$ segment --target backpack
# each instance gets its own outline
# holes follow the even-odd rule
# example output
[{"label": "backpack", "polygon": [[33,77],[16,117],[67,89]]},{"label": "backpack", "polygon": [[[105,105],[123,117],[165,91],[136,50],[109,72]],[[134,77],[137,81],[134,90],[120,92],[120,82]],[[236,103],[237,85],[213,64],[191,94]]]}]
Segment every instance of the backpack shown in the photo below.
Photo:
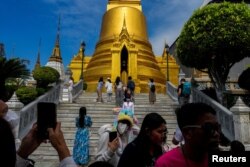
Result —
[{"label": "backpack", "polygon": [[155,85],[151,85],[150,90],[152,91],[150,92],[155,92]]},{"label": "backpack", "polygon": [[184,85],[183,86],[182,95],[187,96],[189,96],[191,93],[191,83],[190,82],[186,82],[182,84]]},{"label": "backpack", "polygon": [[129,81],[127,86],[130,90],[134,91],[135,87],[135,83],[133,81]]}]

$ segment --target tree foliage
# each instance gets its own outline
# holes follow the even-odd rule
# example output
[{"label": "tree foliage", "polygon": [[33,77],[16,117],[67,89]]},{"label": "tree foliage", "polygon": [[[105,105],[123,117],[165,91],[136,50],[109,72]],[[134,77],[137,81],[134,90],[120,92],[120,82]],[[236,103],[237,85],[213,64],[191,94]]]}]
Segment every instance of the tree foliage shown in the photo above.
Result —
[{"label": "tree foliage", "polygon": [[16,94],[19,100],[25,105],[33,101],[37,98],[37,93],[36,88],[32,87],[20,87],[16,92]]},{"label": "tree foliage", "polygon": [[238,83],[240,88],[245,89],[250,91],[250,67],[248,68],[242,72],[240,76],[239,75]]},{"label": "tree foliage", "polygon": [[53,68],[52,67],[44,66],[45,67],[40,67],[35,69],[33,73],[33,77],[37,82],[37,87],[44,88],[45,88],[51,83],[57,82],[59,80],[60,76],[59,72]]},{"label": "tree foliage", "polygon": [[182,64],[188,67],[191,67],[208,73],[217,91],[225,91],[225,84],[230,68],[237,62],[250,55],[250,7],[243,3],[234,3],[224,2],[222,3],[217,3],[208,5],[194,12],[192,16],[185,25],[177,42],[177,55]]},{"label": "tree foliage", "polygon": [[0,57],[0,99],[7,100],[7,94],[6,90],[5,83],[7,79],[16,78],[24,78],[30,75],[28,68],[27,70],[27,67],[25,61],[21,59],[17,58],[12,58],[8,60],[6,57]]}]

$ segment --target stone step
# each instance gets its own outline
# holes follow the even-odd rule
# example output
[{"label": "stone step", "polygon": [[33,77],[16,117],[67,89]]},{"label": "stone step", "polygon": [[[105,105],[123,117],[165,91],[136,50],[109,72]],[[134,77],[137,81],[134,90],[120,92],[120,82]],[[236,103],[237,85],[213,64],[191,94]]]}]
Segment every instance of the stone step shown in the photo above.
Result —
[{"label": "stone step", "polygon": [[[134,110],[135,114],[139,115],[140,113],[144,114],[148,114],[150,112],[161,112],[162,114],[166,113],[170,114],[174,114],[174,109],[172,108],[156,108],[158,107],[152,108],[152,107],[150,108],[145,106],[140,108],[135,107]],[[98,107],[100,108],[92,107],[86,107],[87,109],[87,114],[113,114],[113,109],[116,107],[110,108],[104,108]],[[76,107],[78,108],[66,108],[57,110],[57,113],[61,113],[61,114],[65,113],[74,114],[78,114],[79,112],[79,108],[81,107]]]},{"label": "stone step", "polygon": [[[104,123],[112,123],[114,122],[114,118],[118,117],[116,116],[111,116],[113,117],[108,116],[104,116],[100,115],[99,117],[95,116],[96,117],[92,116],[91,115],[92,120],[96,120],[97,121],[92,123],[94,124],[98,122],[101,123],[103,122]],[[75,121],[75,117],[69,116],[67,115],[63,115],[67,117],[68,116],[68,118],[64,118],[66,117],[61,116],[58,118],[56,119],[60,122],[73,122]],[[177,118],[174,116],[163,116],[163,117],[166,121],[168,123],[173,123],[171,122]],[[142,122],[144,117],[146,116],[144,115],[136,115],[136,119],[137,118],[139,122]],[[176,123],[175,121],[174,123]]]},{"label": "stone step", "polygon": [[[95,103],[96,93],[84,93],[77,98],[75,103],[62,103],[58,105],[57,112],[57,118],[62,124],[61,128],[63,132],[66,143],[72,155],[74,143],[76,130],[75,123],[75,118],[78,116],[79,108],[84,105],[87,109],[87,113],[92,119],[93,123],[91,129],[90,127],[91,134],[89,142],[90,142],[90,162],[93,161],[96,154],[99,138],[98,132],[99,128],[105,124],[113,124],[114,119],[116,116],[113,112],[113,108],[115,108],[115,102],[109,103]],[[136,94],[135,99],[135,114],[139,122],[139,128],[142,122],[145,115],[151,112],[156,112],[160,114],[165,119],[167,123],[168,133],[167,143],[171,143],[171,140],[176,127],[176,117],[174,111],[177,106],[177,104],[171,100],[167,95],[157,94],[157,100],[156,104],[152,105],[148,104],[148,94]],[[36,161],[36,167],[53,167],[58,166],[58,159],[57,153],[50,143],[46,144],[43,143],[30,157]],[[103,97],[106,98],[105,94]]]},{"label": "stone step", "polygon": [[[114,108],[115,106],[115,102],[114,104],[110,103],[94,103],[96,104],[90,103],[78,103],[80,104],[75,103],[71,104],[67,103],[62,104],[64,105],[60,105],[58,109],[71,108],[78,108],[82,106],[84,106],[88,108],[88,107],[92,108],[93,107],[97,108],[101,107],[110,108]],[[160,108],[174,108],[171,106],[177,106],[174,104],[170,104],[172,103],[168,104],[167,102],[163,102],[161,103],[152,105],[152,104],[145,103],[141,103],[135,104],[135,108],[146,107],[155,108],[159,107]]]}]

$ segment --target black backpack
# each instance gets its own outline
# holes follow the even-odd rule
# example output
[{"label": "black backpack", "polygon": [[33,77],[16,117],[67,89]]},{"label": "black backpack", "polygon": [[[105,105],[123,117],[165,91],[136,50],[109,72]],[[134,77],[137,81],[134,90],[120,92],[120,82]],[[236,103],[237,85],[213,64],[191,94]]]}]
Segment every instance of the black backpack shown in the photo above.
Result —
[{"label": "black backpack", "polygon": [[135,87],[135,85],[134,81],[130,80],[128,83],[127,87],[131,90],[134,91]]},{"label": "black backpack", "polygon": [[155,85],[151,85],[150,90],[152,91],[150,92],[155,92]]}]

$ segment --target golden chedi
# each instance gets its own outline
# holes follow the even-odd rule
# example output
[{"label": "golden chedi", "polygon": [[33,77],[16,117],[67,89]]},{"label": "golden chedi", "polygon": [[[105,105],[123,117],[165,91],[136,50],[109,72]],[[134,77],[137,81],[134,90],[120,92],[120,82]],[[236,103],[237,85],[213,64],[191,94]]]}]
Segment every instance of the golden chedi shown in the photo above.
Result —
[{"label": "golden chedi", "polygon": [[[132,77],[136,84],[136,88],[135,92],[148,92],[148,84],[149,78],[153,78],[156,85],[156,89],[158,93],[165,93],[166,87],[166,56],[164,52],[163,55],[160,59],[156,59],[153,53],[151,45],[149,41],[146,26],[146,20],[144,14],[142,13],[141,2],[140,0],[109,0],[106,11],[103,17],[100,35],[98,43],[96,45],[95,52],[91,58],[84,57],[84,64],[83,77],[88,86],[87,91],[96,91],[97,83],[100,77],[103,77],[105,81],[109,76],[113,83],[118,75],[121,77],[123,83],[126,84],[128,76]],[[85,56],[79,53],[71,62],[70,67],[73,73],[74,80],[78,80],[81,72],[81,56]],[[175,62],[174,62],[176,67],[178,67]]]}]

